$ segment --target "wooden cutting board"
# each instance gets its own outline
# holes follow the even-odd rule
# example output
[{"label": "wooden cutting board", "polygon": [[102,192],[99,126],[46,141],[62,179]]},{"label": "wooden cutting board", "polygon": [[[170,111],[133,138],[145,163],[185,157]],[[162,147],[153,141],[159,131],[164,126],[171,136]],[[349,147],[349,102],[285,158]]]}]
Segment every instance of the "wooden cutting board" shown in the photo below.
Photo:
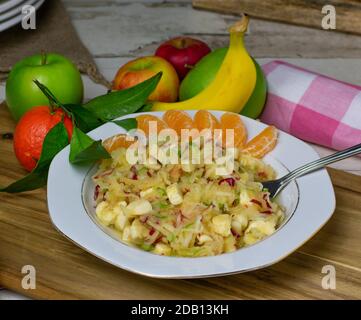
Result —
[{"label": "wooden cutting board", "polygon": [[[237,275],[207,279],[187,280],[163,280],[146,278],[114,267],[83,251],[56,231],[50,222],[46,202],[46,193],[44,189],[17,195],[0,193],[0,285],[34,298],[49,299],[199,299],[317,299],[361,299],[361,177],[355,176],[338,171],[330,170],[337,197],[337,208],[333,217],[321,231],[311,240],[296,252],[277,264],[262,270]],[[0,185],[3,186],[19,178],[25,173],[17,163],[12,150],[12,142],[8,134],[14,131],[14,123],[5,107],[0,105]],[[22,275],[21,270],[24,265],[33,265],[36,269],[36,289],[23,290],[21,286]],[[321,271],[324,265],[333,265],[336,270],[336,290],[322,290],[321,282],[324,275]]]},{"label": "wooden cutting board", "polygon": [[361,2],[353,0],[344,0],[342,1],[336,0],[314,1],[304,0],[215,0],[192,0],[192,3],[195,8],[204,9],[223,13],[238,14],[244,12],[254,17],[270,20],[285,22],[287,23],[312,27],[322,30],[321,26],[321,22],[326,13],[322,13],[322,8],[326,5],[333,5],[336,13],[336,27],[335,31],[348,32],[350,33],[361,34]]}]

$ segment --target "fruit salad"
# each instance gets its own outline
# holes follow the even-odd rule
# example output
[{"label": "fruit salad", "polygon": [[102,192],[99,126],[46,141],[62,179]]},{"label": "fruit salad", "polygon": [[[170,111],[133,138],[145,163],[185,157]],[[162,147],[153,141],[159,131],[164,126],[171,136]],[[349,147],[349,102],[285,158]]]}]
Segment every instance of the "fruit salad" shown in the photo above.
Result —
[{"label": "fruit salad", "polygon": [[[179,163],[173,164],[162,163],[162,159],[156,159],[143,163],[128,163],[126,155],[128,146],[124,144],[124,137],[120,136],[105,141],[104,146],[111,152],[111,159],[103,159],[93,179],[95,187],[94,197],[96,204],[96,215],[101,224],[114,230],[123,242],[160,255],[189,257],[210,256],[230,252],[253,244],[274,233],[284,220],[284,210],[279,204],[269,197],[269,193],[263,189],[261,182],[275,178],[276,174],[272,167],[264,163],[260,158],[275,145],[276,129],[271,126],[247,143],[245,130],[238,115],[226,114],[219,121],[200,110],[193,120],[186,112],[178,115],[189,126],[211,126],[222,128],[227,124],[236,128],[241,135],[242,146],[237,138],[237,145],[233,147],[232,160],[234,165],[232,173],[225,175],[217,174],[217,163],[182,163],[180,154]],[[139,116],[138,125],[147,130],[147,119],[159,121],[163,127],[174,127],[176,131],[182,121],[171,121],[177,115],[173,112],[159,119],[151,115]],[[148,145],[145,153],[150,154]],[[161,148],[163,142],[159,142]]]}]

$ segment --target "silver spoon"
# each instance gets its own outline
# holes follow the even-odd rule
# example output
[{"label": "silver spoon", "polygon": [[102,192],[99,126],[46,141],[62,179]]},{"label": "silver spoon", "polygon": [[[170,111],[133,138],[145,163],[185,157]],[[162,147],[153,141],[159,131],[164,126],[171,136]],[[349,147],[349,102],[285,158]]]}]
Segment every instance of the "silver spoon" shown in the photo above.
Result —
[{"label": "silver spoon", "polygon": [[320,159],[316,160],[298,168],[284,176],[278,179],[270,181],[262,182],[264,188],[270,192],[270,197],[273,198],[277,196],[290,182],[297,178],[320,169],[330,164],[347,158],[357,154],[361,152],[361,144],[359,144],[344,150],[335,153]]}]

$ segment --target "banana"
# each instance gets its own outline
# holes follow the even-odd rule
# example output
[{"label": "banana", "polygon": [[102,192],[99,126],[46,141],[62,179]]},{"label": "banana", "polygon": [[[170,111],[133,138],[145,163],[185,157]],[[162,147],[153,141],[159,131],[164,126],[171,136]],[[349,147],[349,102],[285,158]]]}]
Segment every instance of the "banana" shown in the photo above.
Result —
[{"label": "banana", "polygon": [[237,22],[229,28],[230,36],[230,43],[229,48],[221,66],[214,79],[207,87],[195,96],[187,100],[172,103],[160,102],[153,102],[152,111],[173,110],[171,109],[184,110],[201,109],[229,111],[239,113],[246,104],[254,89],[256,82],[256,70],[254,62],[248,53],[244,45],[244,35],[248,27],[249,19],[247,15],[244,15],[241,20]]}]

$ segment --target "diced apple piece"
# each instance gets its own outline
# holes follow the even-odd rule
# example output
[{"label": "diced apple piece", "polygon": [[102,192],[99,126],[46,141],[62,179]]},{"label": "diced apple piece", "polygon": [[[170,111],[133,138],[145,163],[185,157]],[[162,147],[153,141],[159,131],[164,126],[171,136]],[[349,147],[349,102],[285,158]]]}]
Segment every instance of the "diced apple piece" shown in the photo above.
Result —
[{"label": "diced apple piece", "polygon": [[143,239],[147,234],[148,236],[148,229],[137,219],[135,219],[131,225],[130,230],[130,235],[133,240],[138,240]]},{"label": "diced apple piece", "polygon": [[157,243],[154,248],[153,253],[160,255],[167,255],[167,256],[171,254],[171,249],[168,245],[161,243]]},{"label": "diced apple piece", "polygon": [[254,230],[252,229],[255,229],[260,232],[268,236],[275,232],[275,226],[273,222],[267,221],[258,220],[256,221],[252,221],[246,231],[246,232],[250,232]]},{"label": "diced apple piece", "polygon": [[113,223],[115,216],[116,218],[116,213],[108,206],[107,202],[103,201],[99,203],[96,209],[96,214],[101,223],[105,225],[106,226],[108,226]]},{"label": "diced apple piece", "polygon": [[131,241],[130,226],[126,226],[123,231],[122,238],[122,240],[126,242],[130,242]]},{"label": "diced apple piece", "polygon": [[224,241],[223,248],[224,252],[232,252],[236,250],[236,243],[235,238],[231,235],[224,239]]},{"label": "diced apple piece", "polygon": [[254,243],[262,239],[267,236],[272,235],[275,231],[275,223],[259,220],[256,221],[252,221],[249,225],[245,232],[244,241],[247,245],[253,244]]},{"label": "diced apple piece", "polygon": [[251,201],[255,196],[254,192],[250,190],[244,189],[242,189],[240,193],[240,200],[239,198],[240,204],[244,205],[248,205],[252,202]]},{"label": "diced apple piece", "polygon": [[115,228],[120,231],[123,231],[128,222],[128,220],[126,216],[123,212],[120,212],[116,217],[114,223]]},{"label": "diced apple piece", "polygon": [[229,236],[231,233],[231,216],[227,214],[222,214],[212,218],[212,226],[215,232],[225,237]]},{"label": "diced apple piece", "polygon": [[171,204],[176,205],[178,205],[182,203],[183,201],[183,196],[179,188],[177,183],[175,183],[167,187],[166,192],[169,200]]},{"label": "diced apple piece", "polygon": [[126,209],[127,209],[127,213],[130,215],[136,216],[143,215],[150,213],[152,211],[152,207],[150,202],[147,200],[143,199],[139,199],[134,201],[129,204],[128,205]]},{"label": "diced apple piece", "polygon": [[245,230],[248,224],[248,219],[246,215],[244,214],[236,214],[232,219],[231,226],[234,231],[239,234],[242,234],[243,230]]},{"label": "diced apple piece", "polygon": [[208,235],[203,234],[199,236],[198,239],[198,243],[200,244],[204,244],[204,243],[213,241],[212,237],[211,237]]},{"label": "diced apple piece", "polygon": [[148,189],[140,192],[140,196],[141,198],[145,198],[153,193],[154,189],[152,187]]}]

